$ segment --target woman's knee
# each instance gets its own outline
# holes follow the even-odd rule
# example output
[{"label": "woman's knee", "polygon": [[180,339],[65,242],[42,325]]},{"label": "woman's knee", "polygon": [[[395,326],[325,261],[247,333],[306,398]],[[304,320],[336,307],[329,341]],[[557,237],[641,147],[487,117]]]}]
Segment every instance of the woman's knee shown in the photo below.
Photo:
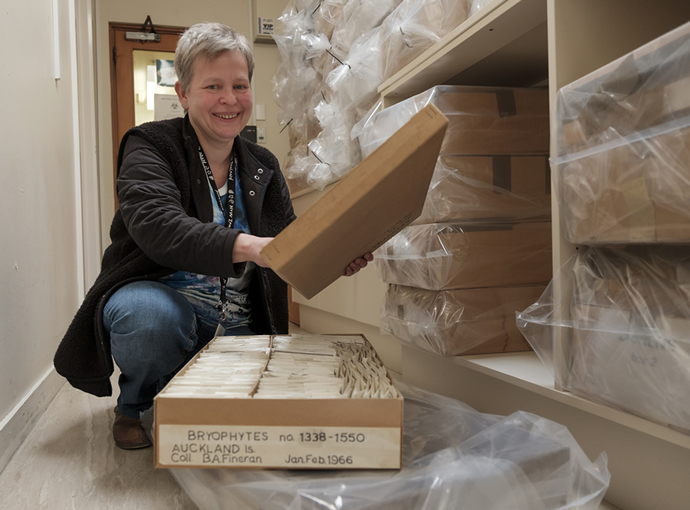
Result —
[{"label": "woman's knee", "polygon": [[141,351],[142,355],[155,355],[157,351],[172,349],[183,352],[193,349],[195,344],[196,318],[192,308],[184,297],[172,288],[158,282],[143,281],[126,285],[116,291],[107,302],[104,311],[104,324],[111,338],[111,345],[114,356],[118,350],[129,350]]}]

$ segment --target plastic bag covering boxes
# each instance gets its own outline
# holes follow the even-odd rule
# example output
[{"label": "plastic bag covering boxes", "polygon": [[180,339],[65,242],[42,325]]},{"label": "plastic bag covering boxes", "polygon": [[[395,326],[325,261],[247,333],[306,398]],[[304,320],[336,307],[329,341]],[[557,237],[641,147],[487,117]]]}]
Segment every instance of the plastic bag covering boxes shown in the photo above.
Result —
[{"label": "plastic bag covering boxes", "polygon": [[414,223],[421,224],[465,220],[519,221],[526,219],[550,219],[551,207],[551,189],[550,168],[547,156],[446,156],[439,157],[430,185],[422,214]]},{"label": "plastic bag covering boxes", "polygon": [[581,244],[602,244],[647,242],[690,243],[690,78],[690,24],[686,24],[560,90],[554,110],[554,165],[564,235],[568,241]]},{"label": "plastic bag covering boxes", "polygon": [[375,266],[384,282],[431,290],[462,289],[547,283],[551,278],[551,222],[533,222],[531,223],[505,224],[477,223],[469,224],[442,224],[414,225],[408,227],[377,250],[374,261]]},{"label": "plastic bag covering boxes", "polygon": [[385,109],[375,108],[353,129],[365,155],[374,150],[420,109],[432,103],[450,120],[421,216],[376,251],[375,265],[383,281],[390,284],[381,318],[381,330],[442,355],[477,354],[530,350],[514,323],[514,313],[532,298],[537,297],[551,277],[551,202],[550,191],[548,94],[547,90],[485,87],[439,86]]},{"label": "plastic bag covering boxes", "polygon": [[440,153],[444,155],[494,155],[547,154],[549,150],[549,114],[548,91],[540,89],[446,86],[436,86],[423,93],[401,102],[364,119],[355,132],[359,137],[363,156],[368,155],[389,137],[415,113],[428,104],[434,104],[449,120],[448,129]]},{"label": "plastic bag covering boxes", "polygon": [[[537,303],[518,314],[518,326],[545,363],[550,366],[554,330],[559,329],[572,337],[570,369],[567,380],[567,389],[582,396],[640,416],[690,434],[690,256],[687,247],[646,245],[621,248],[586,247],[580,250],[564,268]],[[572,292],[570,296],[570,319],[559,319],[555,311],[552,291],[553,285],[564,285],[568,280],[572,280]]]},{"label": "plastic bag covering boxes", "polygon": [[308,299],[315,295],[342,275],[345,267],[357,257],[373,251],[418,217],[421,213],[448,121],[433,105],[428,105],[406,123],[392,136],[266,246],[261,253],[268,264],[280,277]]},{"label": "plastic bag covering boxes", "polygon": [[155,452],[156,467],[200,467],[204,468],[233,467],[300,469],[397,469],[401,467],[401,449],[403,400],[373,348],[362,335],[295,335],[287,336],[217,337],[179,372],[154,400]]},{"label": "plastic bag covering boxes", "polygon": [[483,87],[436,86],[423,93],[382,110],[377,105],[353,130],[353,136],[358,136],[363,156],[368,156],[420,110],[430,104],[434,105],[449,119],[449,123],[422,213],[415,223],[427,223],[466,220],[485,220],[513,222],[525,220],[550,219],[551,207],[551,191],[550,168],[548,163],[549,139],[548,91],[541,89],[526,89]]},{"label": "plastic bag covering boxes", "polygon": [[381,320],[381,329],[399,338],[445,356],[524,351],[532,350],[515,323],[515,311],[524,309],[536,301],[545,289],[545,285],[431,291],[417,288],[389,285]]},{"label": "plastic bag covering boxes", "polygon": [[171,474],[201,510],[231,510],[246,509],[283,510],[287,509],[320,510],[327,508],[346,510],[456,510],[461,502],[462,510],[597,510],[609,485],[610,476],[603,453],[592,463],[565,427],[533,414],[518,412],[506,417],[479,413],[461,402],[399,383],[404,399],[403,468],[399,471],[382,470],[374,471],[309,471],[229,469],[208,470],[196,469],[172,469]]}]

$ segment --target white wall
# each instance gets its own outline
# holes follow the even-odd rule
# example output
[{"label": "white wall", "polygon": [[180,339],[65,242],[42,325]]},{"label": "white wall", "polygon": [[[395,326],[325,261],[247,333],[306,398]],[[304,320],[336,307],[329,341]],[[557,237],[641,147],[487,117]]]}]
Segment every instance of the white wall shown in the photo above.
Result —
[{"label": "white wall", "polygon": [[[256,43],[253,47],[257,64],[254,75],[254,82],[255,104],[264,104],[266,108],[266,121],[256,120],[257,127],[266,127],[266,141],[265,145],[279,160],[283,169],[285,160],[290,149],[288,130],[281,132],[282,127],[277,120],[281,110],[274,98],[272,81],[277,70],[279,57],[276,44]],[[264,17],[271,17],[278,18],[286,7],[288,0],[256,0],[258,13]]]},{"label": "white wall", "polygon": [[2,116],[0,127],[0,272],[0,399],[0,471],[22,431],[31,420],[31,416],[24,416],[19,424],[14,419],[20,404],[51,371],[54,352],[78,305],[80,297],[81,265],[78,246],[75,169],[77,165],[75,155],[73,103],[73,3],[69,0],[58,0],[60,80],[54,78],[53,0],[3,0],[0,16],[0,109]]},{"label": "white wall", "polygon": [[[149,14],[154,25],[163,25],[187,27],[199,22],[210,21],[224,23],[253,40],[250,22],[251,0],[198,0],[191,2],[184,0],[120,0],[116,2],[108,0],[96,0],[96,16],[97,32],[99,128],[101,187],[101,209],[103,246],[109,243],[108,232],[114,209],[112,127],[108,27],[108,22],[118,22],[143,24]],[[267,127],[267,146],[282,162],[289,148],[287,130],[279,136],[277,117],[279,110],[273,99],[271,80],[277,66],[277,50],[274,44],[255,44],[256,65],[254,83],[254,102],[266,105],[267,122],[258,121],[258,126]],[[262,13],[269,3],[272,11],[281,14],[288,0],[260,0]]]}]

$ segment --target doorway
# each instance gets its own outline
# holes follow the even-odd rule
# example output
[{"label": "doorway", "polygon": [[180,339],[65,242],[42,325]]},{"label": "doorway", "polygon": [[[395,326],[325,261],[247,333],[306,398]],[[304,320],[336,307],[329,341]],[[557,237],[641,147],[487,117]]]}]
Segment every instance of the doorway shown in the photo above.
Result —
[{"label": "doorway", "polygon": [[[179,39],[186,27],[154,26],[148,17],[144,25],[121,23],[109,23],[111,83],[111,96],[113,147],[113,178],[115,183],[117,175],[117,157],[120,141],[128,129],[147,121],[184,115],[174,91],[174,70],[171,66],[176,46]],[[115,209],[118,205],[116,186],[115,187]]]}]

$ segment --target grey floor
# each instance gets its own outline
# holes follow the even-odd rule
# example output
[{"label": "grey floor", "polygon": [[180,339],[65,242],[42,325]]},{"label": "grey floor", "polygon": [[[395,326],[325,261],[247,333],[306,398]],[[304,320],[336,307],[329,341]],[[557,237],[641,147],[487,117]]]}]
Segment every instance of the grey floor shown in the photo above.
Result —
[{"label": "grey floor", "polygon": [[[111,428],[116,397],[99,398],[88,395],[65,384],[59,392],[28,437],[17,451],[0,475],[0,510],[61,510],[65,509],[112,510],[128,509],[165,510],[193,510],[197,507],[179,486],[167,470],[153,468],[153,448],[128,452],[116,448],[112,440]],[[613,506],[603,502],[599,510],[614,510]]]},{"label": "grey floor", "polygon": [[0,475],[0,507],[4,510],[74,509],[107,510],[113,509],[192,510],[198,508],[181,489],[167,470],[153,469],[153,448],[134,451],[125,451],[115,447],[111,434],[111,428],[116,397],[99,398],[88,395],[65,384],[32,431]]}]

